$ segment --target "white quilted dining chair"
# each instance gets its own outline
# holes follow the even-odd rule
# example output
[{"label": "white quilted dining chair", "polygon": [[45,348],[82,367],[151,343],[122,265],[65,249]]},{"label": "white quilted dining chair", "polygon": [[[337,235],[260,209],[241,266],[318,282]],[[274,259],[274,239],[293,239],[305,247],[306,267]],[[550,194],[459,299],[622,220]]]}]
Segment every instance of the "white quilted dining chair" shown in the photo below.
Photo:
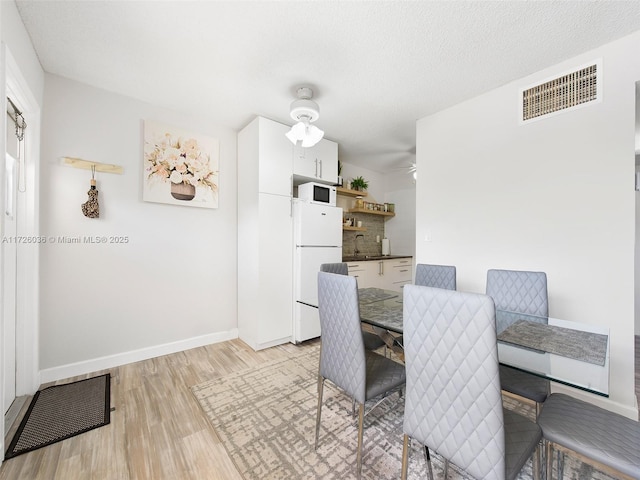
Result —
[{"label": "white quilted dining chair", "polygon": [[[403,312],[405,345],[406,385],[405,409],[403,426],[404,436],[402,467],[402,480],[407,479],[409,440],[414,439],[427,448],[436,452],[475,478],[489,480],[514,480],[530,456],[534,453],[534,477],[538,480],[540,472],[540,451],[538,447],[541,437],[541,431],[538,425],[524,417],[503,408],[500,383],[495,324],[495,309],[493,301],[489,296],[407,284],[404,288]],[[429,478],[432,478],[431,465],[428,459]]]},{"label": "white quilted dining chair", "polygon": [[[495,309],[544,317],[548,317],[548,298],[546,273],[541,272],[512,270],[492,269],[487,271],[486,294],[494,299]],[[502,389],[508,394],[519,399],[524,399],[535,404],[536,416],[539,415],[541,406],[545,401],[550,392],[550,385],[548,380],[536,376],[501,364],[500,373]],[[498,334],[509,325],[497,324]]]},{"label": "white quilted dining chair", "polygon": [[323,386],[326,379],[330,381],[355,400],[358,405],[357,476],[360,479],[362,467],[362,452],[364,409],[365,402],[395,390],[401,390],[405,382],[405,366],[377,353],[365,349],[361,329],[357,283],[355,277],[323,272],[318,272],[318,291],[319,313],[321,325],[321,345],[318,381],[318,400],[315,437],[315,445],[317,449],[319,437],[323,396]]},{"label": "white quilted dining chair", "polygon": [[456,267],[448,265],[418,264],[416,266],[415,284],[418,285],[440,288],[452,290],[456,290]]},{"label": "white quilted dining chair", "polygon": [[[378,348],[385,347],[384,351],[386,356],[386,344],[382,338],[374,333],[365,331],[362,331],[365,348],[369,350],[377,350]],[[336,263],[329,263],[321,264],[319,271],[344,275],[348,275],[348,265],[344,262],[338,262]]]}]

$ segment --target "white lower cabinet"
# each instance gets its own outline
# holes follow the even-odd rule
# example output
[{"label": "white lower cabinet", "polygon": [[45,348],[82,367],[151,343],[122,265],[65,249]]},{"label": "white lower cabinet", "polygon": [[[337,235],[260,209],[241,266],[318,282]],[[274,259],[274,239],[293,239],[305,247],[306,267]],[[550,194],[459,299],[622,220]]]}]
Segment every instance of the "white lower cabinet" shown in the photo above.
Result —
[{"label": "white lower cabinet", "polygon": [[359,288],[365,288],[372,287],[401,292],[404,285],[412,282],[413,271],[412,257],[385,260],[371,260],[348,263],[349,275],[357,277]]},{"label": "white lower cabinet", "polygon": [[381,288],[401,292],[404,285],[412,283],[413,269],[412,258],[399,258],[401,259],[385,260],[384,263],[384,286]]},{"label": "white lower cabinet", "polygon": [[238,323],[239,337],[256,351],[290,341],[292,333],[293,297],[293,275],[291,199],[284,196],[260,193],[253,209],[244,212],[243,216],[250,217],[250,221],[240,222],[238,233]]},{"label": "white lower cabinet", "polygon": [[377,261],[363,261],[359,262],[349,262],[348,265],[349,275],[357,278],[358,288],[367,288],[374,287],[381,288],[379,285],[379,266]]}]

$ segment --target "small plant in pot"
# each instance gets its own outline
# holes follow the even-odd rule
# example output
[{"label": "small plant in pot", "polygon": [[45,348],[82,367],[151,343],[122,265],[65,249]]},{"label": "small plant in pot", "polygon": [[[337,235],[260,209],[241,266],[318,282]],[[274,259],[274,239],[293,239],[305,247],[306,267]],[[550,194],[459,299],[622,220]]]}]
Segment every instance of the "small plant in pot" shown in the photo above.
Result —
[{"label": "small plant in pot", "polygon": [[368,186],[368,182],[361,176],[352,179],[350,185],[350,186],[352,190],[363,191],[367,190]]}]

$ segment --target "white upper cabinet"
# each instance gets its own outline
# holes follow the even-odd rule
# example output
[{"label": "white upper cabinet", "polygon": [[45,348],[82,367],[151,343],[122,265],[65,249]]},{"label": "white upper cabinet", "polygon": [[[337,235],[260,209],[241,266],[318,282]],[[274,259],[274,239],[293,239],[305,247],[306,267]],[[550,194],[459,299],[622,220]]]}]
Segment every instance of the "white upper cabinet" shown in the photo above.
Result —
[{"label": "white upper cabinet", "polygon": [[285,195],[291,195],[292,189],[291,179],[292,169],[292,164],[291,159],[293,146],[285,135],[289,131],[289,127],[283,124],[278,123],[265,118],[259,117],[259,151],[258,155],[259,161],[259,192]]},{"label": "white upper cabinet", "polygon": [[289,196],[292,194],[292,166],[293,144],[284,136],[290,127],[262,117],[257,117],[238,133],[238,173],[239,191],[242,190],[244,195],[257,195],[258,192]]},{"label": "white upper cabinet", "polygon": [[293,147],[293,172],[297,183],[304,181],[313,181],[332,185],[337,183],[338,157],[338,143],[323,138],[319,143],[312,147],[304,148],[298,145]]}]

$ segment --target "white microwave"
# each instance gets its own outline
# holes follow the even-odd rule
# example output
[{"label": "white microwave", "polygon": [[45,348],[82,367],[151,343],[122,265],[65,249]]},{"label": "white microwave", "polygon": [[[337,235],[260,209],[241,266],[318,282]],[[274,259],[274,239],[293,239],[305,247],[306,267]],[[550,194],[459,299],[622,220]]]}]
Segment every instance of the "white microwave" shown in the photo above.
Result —
[{"label": "white microwave", "polygon": [[318,183],[311,182],[307,183],[301,184],[298,187],[298,196],[299,200],[304,202],[334,206],[336,205],[336,188],[337,187]]}]

